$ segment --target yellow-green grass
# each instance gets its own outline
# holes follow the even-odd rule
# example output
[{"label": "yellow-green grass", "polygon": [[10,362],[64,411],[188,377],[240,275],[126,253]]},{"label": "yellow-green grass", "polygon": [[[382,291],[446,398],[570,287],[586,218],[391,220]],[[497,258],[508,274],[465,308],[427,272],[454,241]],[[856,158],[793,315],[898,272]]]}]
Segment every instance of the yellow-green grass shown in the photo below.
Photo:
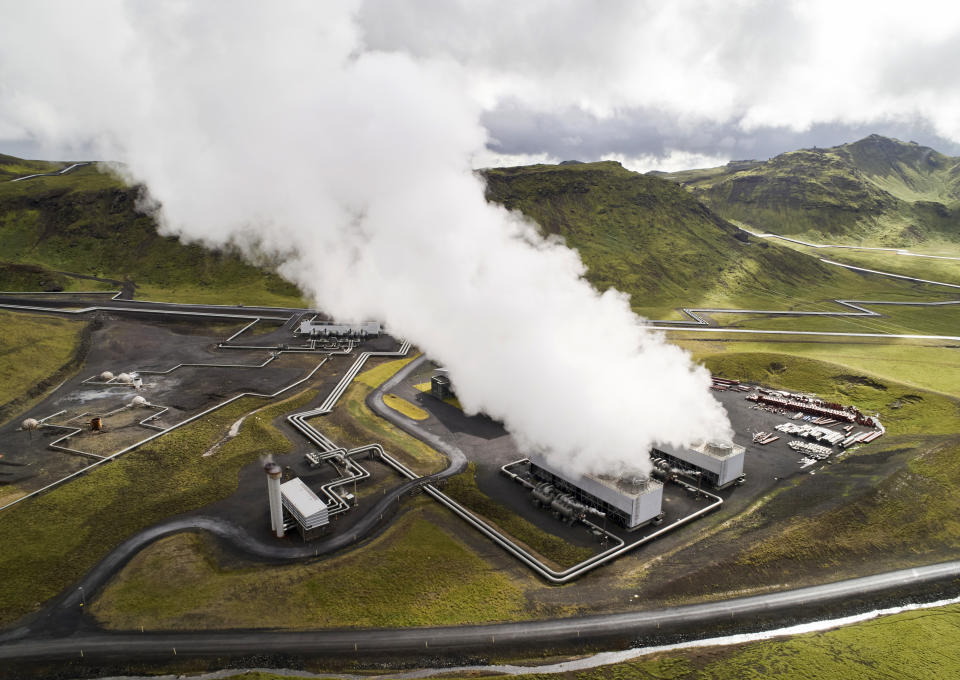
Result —
[{"label": "yellow-green grass", "polygon": [[[892,251],[860,250],[849,248],[812,248],[788,242],[782,243],[797,251],[854,266],[911,277],[960,285],[960,260],[942,259],[935,257],[925,257],[902,255]],[[935,254],[948,257],[960,257],[960,244],[950,243],[934,249],[935,253],[930,252],[931,248],[917,248],[911,245],[907,250],[924,254]]]},{"label": "yellow-green grass", "polygon": [[[680,292],[670,300],[657,305],[653,298],[640,296],[633,299],[633,310],[649,320],[690,320],[680,312],[680,307],[693,308],[751,309],[779,311],[845,311],[831,300],[835,298],[913,302],[944,301],[956,300],[960,295],[960,290],[927,284],[916,284],[877,275],[865,275],[843,272],[840,278],[825,285],[814,277],[808,285],[789,290],[777,287],[744,284],[739,288],[723,284],[701,293]],[[726,312],[716,316],[721,324],[725,323]],[[883,314],[886,309],[877,309]]]},{"label": "yellow-green grass", "polygon": [[16,157],[0,154],[0,182],[8,182],[12,179],[33,174],[52,172],[62,169],[66,164],[62,162],[56,162],[20,159]]},{"label": "yellow-green grass", "polygon": [[414,420],[422,421],[428,419],[429,413],[403,398],[393,394],[388,393],[383,396],[385,404],[392,409]]},{"label": "yellow-green grass", "polygon": [[75,367],[84,329],[85,323],[62,318],[0,311],[0,323],[4,331],[0,334],[0,422],[15,410],[22,411],[37,401],[53,387],[54,383],[66,378]]},{"label": "yellow-green grass", "polygon": [[418,355],[408,357],[384,362],[364,371],[357,375],[355,382],[370,388],[375,389],[397,373],[401,369],[415,359]]},{"label": "yellow-green grass", "polygon": [[[714,355],[738,356],[769,353],[824,361],[840,367],[832,372],[836,374],[851,372],[863,374],[917,388],[929,390],[960,398],[960,348],[916,343],[907,341],[882,343],[851,340],[847,342],[812,340],[786,336],[783,340],[766,339],[762,340],[716,339],[691,338],[689,333],[686,339],[674,341],[692,352],[695,358],[702,360]],[[736,378],[737,367],[729,366],[727,377]],[[802,381],[798,381],[795,388],[804,389]],[[776,377],[762,374],[757,378]]]},{"label": "yellow-green grass", "polygon": [[[869,333],[960,336],[960,304],[922,307],[891,305],[868,305],[863,306],[882,315],[878,317],[789,316],[775,316],[729,313],[711,313],[710,315],[720,326],[755,329],[804,331],[818,331],[848,333]],[[809,306],[807,311],[840,312],[844,309],[828,302],[814,306]]]},{"label": "yellow-green grass", "polygon": [[448,465],[444,456],[421,441],[411,436],[375,414],[366,406],[366,398],[375,388],[382,384],[416,357],[384,362],[359,374],[345,393],[332,413],[315,421],[314,425],[340,445],[350,447],[376,442],[381,443],[387,451],[421,474],[428,474],[440,471]]},{"label": "yellow-green grass", "polygon": [[470,463],[466,471],[449,479],[443,491],[452,498],[486,519],[548,561],[565,568],[575,565],[594,555],[596,551],[583,547],[574,545],[565,540],[546,532],[509,509],[493,500],[479,489],[476,482],[476,468],[474,463]]},{"label": "yellow-green grass", "polygon": [[307,308],[311,306],[311,302],[298,294],[283,294],[270,289],[270,280],[256,279],[236,285],[224,286],[214,283],[208,285],[184,283],[173,286],[164,286],[149,284],[138,284],[135,297],[139,300],[191,304],[210,304]]},{"label": "yellow-green grass", "polygon": [[[220,563],[214,550],[200,536],[189,534],[165,538],[135,557],[92,604],[92,611],[100,623],[113,629],[166,629],[399,627],[480,623],[533,618],[536,609],[529,607],[522,587],[495,566],[487,562],[449,532],[437,525],[441,511],[424,501],[368,545],[328,560],[282,566],[230,567]],[[274,606],[280,597],[284,606]]]},{"label": "yellow-green grass", "polygon": [[[960,631],[960,605],[951,605],[946,607],[900,613],[831,630],[724,647],[707,647],[668,651],[630,661],[591,669],[552,674],[536,673],[514,676],[515,680],[734,680],[874,680],[881,678],[904,680],[938,680],[960,676],[960,649],[956,644]],[[293,680],[293,676],[258,671],[230,676],[224,680]],[[475,673],[470,675],[443,675],[450,680],[491,680],[505,676]]]},{"label": "yellow-green grass", "polygon": [[243,466],[268,453],[289,452],[291,444],[271,423],[271,419],[307,404],[317,393],[312,388],[279,402],[245,420],[238,435],[224,444],[213,457],[202,457],[202,453],[219,440],[234,421],[264,404],[263,399],[243,398],[52,491],[19,504],[0,513],[0,574],[0,622],[8,623],[34,609],[80,577],[120,543],[138,531],[175,514],[197,509],[230,494],[237,488],[239,471]]}]

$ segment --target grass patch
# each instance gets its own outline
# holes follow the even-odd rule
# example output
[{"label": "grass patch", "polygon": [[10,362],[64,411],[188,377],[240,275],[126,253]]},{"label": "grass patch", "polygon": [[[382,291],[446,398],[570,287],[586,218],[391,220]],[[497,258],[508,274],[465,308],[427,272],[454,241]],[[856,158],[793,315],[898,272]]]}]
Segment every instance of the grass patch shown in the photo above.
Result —
[{"label": "grass patch", "polygon": [[414,420],[420,421],[425,420],[429,417],[428,413],[414,404],[396,395],[387,393],[383,395],[384,403],[390,408]]},{"label": "grass patch", "polygon": [[[821,568],[829,569],[884,555],[911,553],[930,556],[927,561],[934,561],[939,554],[952,553],[960,533],[960,523],[956,519],[960,506],[956,480],[960,478],[960,444],[957,440],[923,443],[892,436],[887,442],[861,454],[866,459],[912,451],[917,452],[904,467],[842,506],[825,512],[796,517],[779,527],[775,534],[764,535],[736,556],[736,563],[747,572],[762,570],[787,575],[812,562]],[[796,494],[784,494],[785,500],[798,500]]]},{"label": "grass patch", "polygon": [[428,474],[440,471],[447,466],[446,458],[431,447],[401,430],[371,411],[366,404],[367,396],[416,357],[384,362],[358,375],[341,399],[334,411],[316,423],[317,427],[339,444],[346,446],[357,446],[373,442],[380,442],[385,449],[409,467],[421,474]]},{"label": "grass patch", "polygon": [[62,591],[119,544],[133,534],[168,517],[207,505],[230,494],[237,488],[239,470],[263,454],[288,452],[293,446],[270,422],[273,418],[305,405],[316,395],[316,390],[308,390],[272,405],[246,420],[237,436],[223,445],[214,456],[204,458],[200,455],[221,438],[235,420],[263,405],[263,399],[242,398],[191,424],[170,433],[57,489],[8,509],[0,515],[0,574],[0,622],[9,623]]},{"label": "grass patch", "polygon": [[[191,533],[165,538],[141,553],[112,581],[90,608],[99,621],[111,629],[136,629],[142,624],[151,629],[388,627],[465,624],[532,618],[536,609],[528,607],[522,589],[460,541],[436,525],[438,510],[420,508],[407,514],[369,544],[332,559],[307,564],[233,569],[222,566],[205,540]],[[274,606],[279,593],[283,599],[283,607]]]},{"label": "grass patch", "polygon": [[[702,336],[694,340],[674,341],[692,352],[697,359],[704,360],[712,356],[718,362],[721,355],[775,354],[815,360],[839,367],[838,373],[862,373],[880,380],[896,382],[923,390],[934,391],[953,397],[960,397],[960,347],[936,346],[909,341],[880,343],[857,341],[801,341],[788,337],[781,341],[703,340]],[[830,390],[821,377],[820,384]],[[829,377],[832,371],[826,371],[824,376]],[[738,370],[733,367],[724,370]],[[748,370],[762,370],[756,367]]]},{"label": "grass patch", "polygon": [[354,382],[370,388],[375,389],[381,385],[398,372],[405,366],[415,359],[417,355],[409,357],[388,361],[382,363],[364,371],[357,375]]},{"label": "grass patch", "polygon": [[464,472],[447,480],[443,492],[472,511],[482,516],[547,560],[566,568],[582,562],[596,553],[591,549],[574,545],[556,536],[549,534],[511,510],[501,505],[482,492],[476,484],[476,466],[472,461]]},{"label": "grass patch", "polygon": [[4,329],[0,336],[0,421],[4,420],[16,412],[21,412],[44,396],[55,384],[68,376],[79,365],[80,355],[84,353],[83,342],[86,323],[62,318],[0,311],[0,324]]},{"label": "grass patch", "polygon": [[[709,315],[724,327],[776,330],[805,331],[820,331],[846,333],[866,333],[940,335],[957,336],[960,329],[960,306],[917,307],[867,304],[863,307],[881,313],[881,317],[779,316],[766,316],[731,313],[713,313]],[[840,307],[830,302],[809,307],[810,311],[824,311],[829,312],[842,311]]]}]

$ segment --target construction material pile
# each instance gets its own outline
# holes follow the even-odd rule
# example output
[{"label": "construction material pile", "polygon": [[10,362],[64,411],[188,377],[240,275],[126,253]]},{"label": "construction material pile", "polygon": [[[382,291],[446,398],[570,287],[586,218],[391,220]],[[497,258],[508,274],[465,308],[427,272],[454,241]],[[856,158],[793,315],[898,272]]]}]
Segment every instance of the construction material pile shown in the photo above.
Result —
[{"label": "construction material pile", "polygon": [[772,391],[761,388],[757,388],[756,392],[748,395],[746,399],[759,403],[829,419],[851,423],[869,427],[876,427],[874,419],[861,413],[856,407],[829,402],[805,395],[796,394],[784,391]]}]

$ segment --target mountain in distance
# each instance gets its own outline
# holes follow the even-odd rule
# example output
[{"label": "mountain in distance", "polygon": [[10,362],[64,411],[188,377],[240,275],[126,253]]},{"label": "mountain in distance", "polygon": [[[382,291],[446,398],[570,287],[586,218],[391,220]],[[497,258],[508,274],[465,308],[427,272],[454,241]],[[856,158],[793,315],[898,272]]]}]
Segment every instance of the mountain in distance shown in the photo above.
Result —
[{"label": "mountain in distance", "polygon": [[719,215],[753,229],[818,241],[901,247],[920,245],[960,244],[960,158],[946,156],[928,147],[875,135],[856,142],[825,149],[815,148],[786,152],[766,161],[734,161],[716,168],[650,174],[680,183]]},{"label": "mountain in distance", "polygon": [[674,182],[630,171],[613,161],[587,163],[525,166],[484,170],[488,199],[520,211],[538,224],[543,234],[561,236],[569,246],[577,249],[588,268],[587,277],[600,291],[612,286],[631,295],[635,310],[651,314],[679,305],[716,304],[749,298],[758,299],[771,292],[778,296],[805,293],[818,286],[813,282],[835,283],[846,274],[821,263],[815,258],[765,240],[754,238],[716,214]]},{"label": "mountain in distance", "polygon": [[[586,276],[600,291],[612,286],[630,295],[634,310],[652,318],[670,314],[679,306],[790,306],[806,300],[834,298],[838,287],[861,291],[863,284],[854,274],[824,264],[816,258],[767,240],[754,238],[717,214],[674,181],[626,170],[618,163],[611,161],[485,169],[488,199],[525,214],[538,224],[542,233],[560,237],[579,252],[588,269]],[[10,182],[14,176],[63,169],[67,164],[24,161],[7,156],[0,162],[0,222],[0,290],[88,290],[91,286],[115,289],[122,279],[136,283],[135,297],[176,301],[292,305],[304,304],[295,288],[267,268],[252,266],[230,249],[215,251],[159,235],[153,218],[136,211],[139,187],[131,187],[91,163],[62,175]],[[90,282],[75,275],[103,277],[114,282]]]}]

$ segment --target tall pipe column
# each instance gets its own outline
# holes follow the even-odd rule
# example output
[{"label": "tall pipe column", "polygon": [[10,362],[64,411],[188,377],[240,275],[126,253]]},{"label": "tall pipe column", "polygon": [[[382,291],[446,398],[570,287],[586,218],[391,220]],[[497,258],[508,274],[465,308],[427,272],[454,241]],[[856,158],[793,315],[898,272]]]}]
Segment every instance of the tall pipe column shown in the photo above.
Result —
[{"label": "tall pipe column", "polygon": [[265,465],[264,470],[267,476],[267,484],[270,513],[271,527],[277,537],[282,538],[284,534],[282,503],[280,490],[282,470],[280,466],[273,462],[271,462]]}]

